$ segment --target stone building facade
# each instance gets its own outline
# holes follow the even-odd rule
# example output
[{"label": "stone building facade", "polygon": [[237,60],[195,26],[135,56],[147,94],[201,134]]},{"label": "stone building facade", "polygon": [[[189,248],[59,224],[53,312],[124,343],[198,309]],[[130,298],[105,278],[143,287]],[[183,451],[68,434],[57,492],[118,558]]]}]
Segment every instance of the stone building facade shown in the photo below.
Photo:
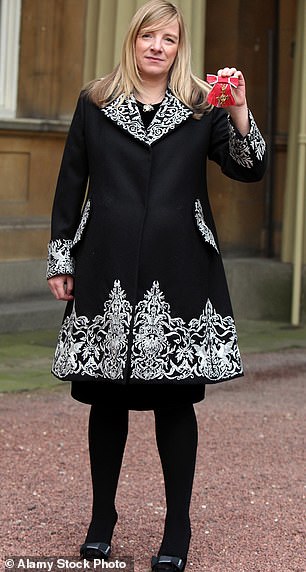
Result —
[{"label": "stone building facade", "polygon": [[[85,83],[110,71],[118,61],[122,39],[128,22],[135,10],[145,0],[0,0],[0,270],[2,263],[44,259],[49,238],[50,211],[58,170],[69,123],[79,91]],[[214,164],[209,169],[210,195],[223,252],[227,257],[268,258],[288,262],[293,260],[293,236],[295,225],[294,205],[296,201],[294,190],[288,188],[288,135],[296,141],[299,125],[290,111],[291,102],[302,90],[300,73],[294,70],[297,58],[298,23],[306,10],[306,0],[259,0],[255,2],[242,0],[179,0],[178,4],[184,12],[191,39],[194,72],[203,77],[226,65],[234,65],[244,72],[247,80],[249,104],[270,147],[270,162],[268,174],[263,181],[249,186],[224,178]],[[306,258],[305,237],[301,248]]]}]

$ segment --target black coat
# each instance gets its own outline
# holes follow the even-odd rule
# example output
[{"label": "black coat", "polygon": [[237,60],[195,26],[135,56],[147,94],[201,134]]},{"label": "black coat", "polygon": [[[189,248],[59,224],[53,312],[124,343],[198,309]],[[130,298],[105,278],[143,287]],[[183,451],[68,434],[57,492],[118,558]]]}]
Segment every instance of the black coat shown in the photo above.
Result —
[{"label": "black coat", "polygon": [[[119,105],[117,100],[101,110],[81,93],[69,132],[59,175],[52,216],[52,235],[49,247],[48,277],[66,273],[75,275],[75,302],[68,303],[57,345],[52,371],[59,378],[67,380],[93,380],[123,384],[198,384],[213,383],[241,376],[243,372],[230,300],[206,186],[206,158],[216,161],[226,175],[240,181],[257,181],[262,177],[265,167],[265,144],[252,116],[250,133],[244,138],[237,133],[223,110],[215,109],[200,120],[193,119],[191,111],[168,90],[165,98],[148,129],[144,128],[135,99],[131,97]],[[88,192],[82,209],[88,181]]]}]

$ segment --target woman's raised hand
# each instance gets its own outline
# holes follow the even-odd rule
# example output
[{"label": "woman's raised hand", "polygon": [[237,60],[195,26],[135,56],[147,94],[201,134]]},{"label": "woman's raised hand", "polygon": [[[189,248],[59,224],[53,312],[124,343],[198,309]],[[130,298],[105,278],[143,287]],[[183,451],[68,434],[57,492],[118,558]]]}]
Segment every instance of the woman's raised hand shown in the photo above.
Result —
[{"label": "woman's raised hand", "polygon": [[237,88],[231,88],[232,93],[235,101],[235,105],[225,108],[230,115],[233,122],[240,133],[243,137],[248,133],[250,128],[246,95],[246,86],[244,77],[241,71],[238,70],[234,67],[225,67],[218,70],[218,75],[225,77],[237,77],[239,81]]},{"label": "woman's raised hand", "polygon": [[228,68],[230,67],[226,67],[218,70],[218,76],[229,77],[237,77],[239,81],[237,88],[232,88],[232,93],[235,100],[236,107],[239,107],[247,105],[246,98],[246,89],[245,80],[242,72],[238,70],[234,67]]}]

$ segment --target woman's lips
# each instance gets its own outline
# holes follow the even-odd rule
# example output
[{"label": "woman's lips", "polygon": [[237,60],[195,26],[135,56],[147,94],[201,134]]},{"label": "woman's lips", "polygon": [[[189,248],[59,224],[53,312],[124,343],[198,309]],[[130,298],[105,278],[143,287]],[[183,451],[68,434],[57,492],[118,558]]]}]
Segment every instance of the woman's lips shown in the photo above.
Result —
[{"label": "woman's lips", "polygon": [[160,58],[155,57],[151,56],[146,56],[145,59],[155,62],[161,62],[164,61]]}]

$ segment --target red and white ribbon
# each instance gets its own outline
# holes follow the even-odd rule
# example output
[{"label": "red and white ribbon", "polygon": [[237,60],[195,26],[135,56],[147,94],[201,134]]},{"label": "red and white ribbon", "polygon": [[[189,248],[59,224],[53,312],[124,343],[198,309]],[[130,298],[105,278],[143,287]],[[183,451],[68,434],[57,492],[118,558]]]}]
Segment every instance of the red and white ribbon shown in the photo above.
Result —
[{"label": "red and white ribbon", "polygon": [[231,87],[237,88],[239,83],[239,78],[235,77],[236,76],[227,77],[211,74],[207,74],[207,82],[213,86],[210,92],[207,97],[208,102],[213,105],[217,107],[225,107],[235,105],[235,100],[233,96],[231,91]]}]

